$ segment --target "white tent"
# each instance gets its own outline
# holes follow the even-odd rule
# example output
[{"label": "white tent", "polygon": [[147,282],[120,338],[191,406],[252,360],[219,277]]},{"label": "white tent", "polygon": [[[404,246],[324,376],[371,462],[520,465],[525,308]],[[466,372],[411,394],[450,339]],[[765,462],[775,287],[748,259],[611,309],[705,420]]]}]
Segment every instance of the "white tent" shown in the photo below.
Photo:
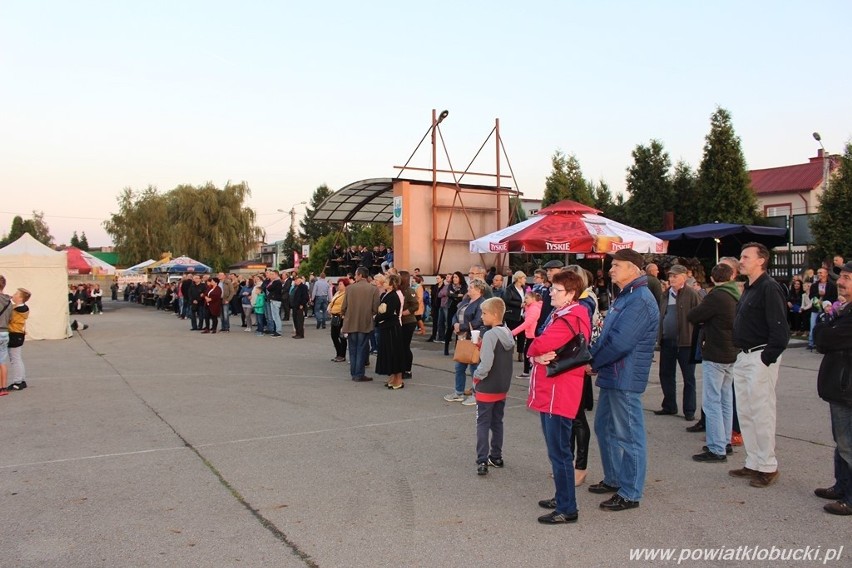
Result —
[{"label": "white tent", "polygon": [[5,293],[11,296],[17,288],[25,288],[33,294],[29,301],[30,313],[27,323],[27,339],[62,339],[69,336],[68,286],[66,253],[55,251],[39,242],[26,232],[22,237],[0,250],[0,272],[6,279]]},{"label": "white tent", "polygon": [[142,274],[145,275],[145,268],[150,265],[156,263],[152,258],[135,265],[121,271],[121,275],[126,276],[130,276]]}]

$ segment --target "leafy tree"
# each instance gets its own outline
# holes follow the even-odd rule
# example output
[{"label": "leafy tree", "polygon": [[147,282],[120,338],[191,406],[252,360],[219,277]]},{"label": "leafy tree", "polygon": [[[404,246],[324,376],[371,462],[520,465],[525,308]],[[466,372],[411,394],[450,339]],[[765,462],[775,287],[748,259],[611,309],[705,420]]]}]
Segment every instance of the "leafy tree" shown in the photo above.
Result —
[{"label": "leafy tree", "polygon": [[333,232],[320,237],[311,247],[311,253],[309,259],[302,263],[299,271],[305,274],[313,273],[317,275],[324,271],[331,250],[335,242],[340,236],[340,232]]},{"label": "leafy tree", "polygon": [[580,165],[577,159],[573,154],[568,156],[557,150],[552,157],[552,164],[553,170],[546,180],[544,196],[542,203],[543,208],[563,200],[568,199],[591,206],[594,202],[586,181],[583,177]]},{"label": "leafy tree", "polygon": [[168,204],[155,187],[149,185],[145,190],[135,191],[129,187],[124,189],[118,196],[119,212],[110,216],[103,224],[106,231],[111,237],[122,264],[132,265],[150,258],[159,259],[163,251],[171,250]]},{"label": "leafy tree", "polygon": [[152,185],[140,193],[127,187],[118,198],[120,211],[103,224],[112,238],[122,263],[132,264],[148,258],[159,258],[162,251],[173,250],[196,259],[218,269],[222,269],[244,258],[263,236],[262,230],[256,226],[255,211],[243,205],[250,192],[248,185],[244,182],[239,184],[228,183],[221,191],[211,183],[200,186],[182,185],[161,196]]},{"label": "leafy tree", "polygon": [[734,223],[752,223],[758,218],[756,197],[750,186],[750,181],[739,137],[734,133],[730,112],[718,106],[711,118],[711,128],[705,139],[704,151],[697,177],[699,222],[704,223],[718,221]]},{"label": "leafy tree", "polygon": [[90,247],[86,236],[85,231],[83,231],[80,237],[79,242],[79,248],[84,251],[88,251]]},{"label": "leafy tree", "polygon": [[332,192],[326,184],[322,184],[315,190],[307,207],[305,215],[300,222],[300,236],[303,241],[311,243],[315,243],[320,237],[334,232],[334,225],[330,223],[314,221],[314,217],[317,210],[322,203]]},{"label": "leafy tree", "polygon": [[626,204],[628,218],[632,226],[650,232],[663,230],[665,212],[672,209],[674,198],[670,176],[671,161],[660,140],[651,140],[649,146],[637,145],[632,153],[634,164],[627,168],[627,180],[626,188],[630,196]]},{"label": "leafy tree", "polygon": [[294,265],[294,251],[301,255],[301,243],[294,229],[291,226],[283,242],[279,247],[279,269],[283,269],[292,268]]},{"label": "leafy tree", "polygon": [[9,232],[0,242],[0,247],[5,246],[19,239],[24,233],[28,233],[37,240],[47,246],[53,246],[53,239],[48,226],[44,220],[44,216],[43,212],[33,210],[33,214],[32,219],[25,220],[20,216],[14,216]]},{"label": "leafy tree", "polygon": [[852,225],[849,221],[852,210],[852,143],[847,143],[840,167],[832,177],[828,190],[824,192],[820,199],[819,215],[812,219],[810,224],[816,243],[813,252],[818,260],[839,254],[848,259],[852,254]]},{"label": "leafy tree", "polygon": [[380,223],[361,224],[358,229],[349,242],[354,244],[363,245],[371,248],[380,244],[391,245],[393,241],[393,236],[392,231],[388,225]]},{"label": "leafy tree", "polygon": [[695,175],[690,166],[685,162],[681,160],[675,166],[672,182],[673,190],[673,200],[674,222],[675,227],[685,227],[700,224],[700,219],[697,208],[698,199],[697,186]]},{"label": "leafy tree", "polygon": [[605,181],[601,180],[597,185],[590,181],[589,184],[590,191],[594,199],[594,207],[600,210],[602,215],[612,220],[624,223],[626,222],[626,213],[623,194],[619,194],[614,197],[608,185]]},{"label": "leafy tree", "polygon": [[72,236],[70,240],[70,246],[77,248],[80,248],[80,240],[76,231],[77,230],[73,231]]}]

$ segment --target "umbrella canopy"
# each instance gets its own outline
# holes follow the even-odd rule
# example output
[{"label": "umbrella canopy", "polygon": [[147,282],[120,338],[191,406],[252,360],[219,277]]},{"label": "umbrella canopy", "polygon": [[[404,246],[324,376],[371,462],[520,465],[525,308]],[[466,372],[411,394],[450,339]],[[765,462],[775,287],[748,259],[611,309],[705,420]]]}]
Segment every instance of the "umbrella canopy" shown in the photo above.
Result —
[{"label": "umbrella canopy", "polygon": [[670,231],[655,233],[656,237],[668,241],[668,252],[673,255],[711,258],[715,255],[717,263],[720,256],[739,256],[743,244],[750,242],[758,242],[771,248],[787,244],[787,229],[767,226],[721,223],[717,222],[681,228]]},{"label": "umbrella canopy", "polygon": [[641,253],[666,253],[665,242],[652,235],[601,216],[598,210],[570,200],[565,200],[540,210],[537,214],[524,221],[470,242],[470,252],[475,253],[598,253],[609,253],[628,248]]},{"label": "umbrella canopy", "polygon": [[106,274],[110,275],[115,273],[115,267],[80,249],[75,247],[69,247],[66,249],[67,255],[67,269],[69,274]]},{"label": "umbrella canopy", "polygon": [[138,264],[132,266],[124,270],[122,274],[127,276],[140,274],[144,274],[144,269],[149,266],[155,263],[154,259],[149,259]]},{"label": "umbrella canopy", "polygon": [[155,267],[151,271],[155,273],[208,273],[213,271],[210,267],[186,256],[182,256],[170,260]]}]

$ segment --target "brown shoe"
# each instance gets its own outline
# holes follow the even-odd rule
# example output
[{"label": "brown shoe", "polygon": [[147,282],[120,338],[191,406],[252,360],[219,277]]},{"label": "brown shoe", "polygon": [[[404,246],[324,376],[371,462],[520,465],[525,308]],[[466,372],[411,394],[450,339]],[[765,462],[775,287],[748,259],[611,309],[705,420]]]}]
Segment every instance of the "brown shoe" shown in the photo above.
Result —
[{"label": "brown shoe", "polygon": [[839,515],[845,516],[852,515],[852,506],[844,502],[839,501],[832,503],[824,504],[824,510],[830,514]]},{"label": "brown shoe", "polygon": [[774,472],[760,472],[749,482],[752,487],[764,488],[769,486],[776,482],[779,476],[779,472],[777,470]]},{"label": "brown shoe", "polygon": [[757,476],[760,472],[751,469],[746,467],[742,467],[744,468],[733,470],[729,470],[729,475],[733,477],[744,478],[753,478]]}]

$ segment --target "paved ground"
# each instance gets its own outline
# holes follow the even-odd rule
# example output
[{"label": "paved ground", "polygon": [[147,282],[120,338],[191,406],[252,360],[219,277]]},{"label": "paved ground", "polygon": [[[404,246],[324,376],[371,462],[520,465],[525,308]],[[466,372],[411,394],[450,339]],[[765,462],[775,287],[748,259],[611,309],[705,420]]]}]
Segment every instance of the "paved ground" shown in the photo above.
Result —
[{"label": "paved ground", "polygon": [[[812,489],[832,481],[832,450],[827,407],[814,393],[819,357],[798,347],[785,352],[779,386],[778,451],[782,475],[777,485],[761,491],[729,477],[726,470],[743,465],[740,449],[727,464],[698,464],[689,459],[702,445],[702,434],[687,434],[683,418],[653,416],[661,398],[655,367],[645,401],[650,457],[646,495],[639,510],[608,514],[597,507],[602,498],[579,488],[580,522],[573,526],[540,526],[536,501],[553,495],[538,418],[524,408],[526,381],[515,380],[506,417],[505,468],[478,478],[474,462],[474,409],[441,400],[452,384],[451,363],[436,346],[415,337],[415,375],[401,391],[387,391],[379,382],[356,384],[348,379],[348,364],[335,364],[328,330],[314,330],[310,319],[306,340],[258,338],[236,326],[230,334],[204,335],[188,332],[188,323],[152,309],[106,302],[106,315],[78,317],[91,327],[66,341],[31,342],[24,345],[30,389],[0,398],[0,517],[3,521],[1,566],[467,566],[471,565],[624,566],[633,547],[821,547],[819,552],[849,544],[850,520],[825,514]],[[601,479],[596,442],[592,440],[589,481]],[[833,565],[849,566],[852,549]],[[789,561],[766,564],[803,566],[811,563]]]}]

